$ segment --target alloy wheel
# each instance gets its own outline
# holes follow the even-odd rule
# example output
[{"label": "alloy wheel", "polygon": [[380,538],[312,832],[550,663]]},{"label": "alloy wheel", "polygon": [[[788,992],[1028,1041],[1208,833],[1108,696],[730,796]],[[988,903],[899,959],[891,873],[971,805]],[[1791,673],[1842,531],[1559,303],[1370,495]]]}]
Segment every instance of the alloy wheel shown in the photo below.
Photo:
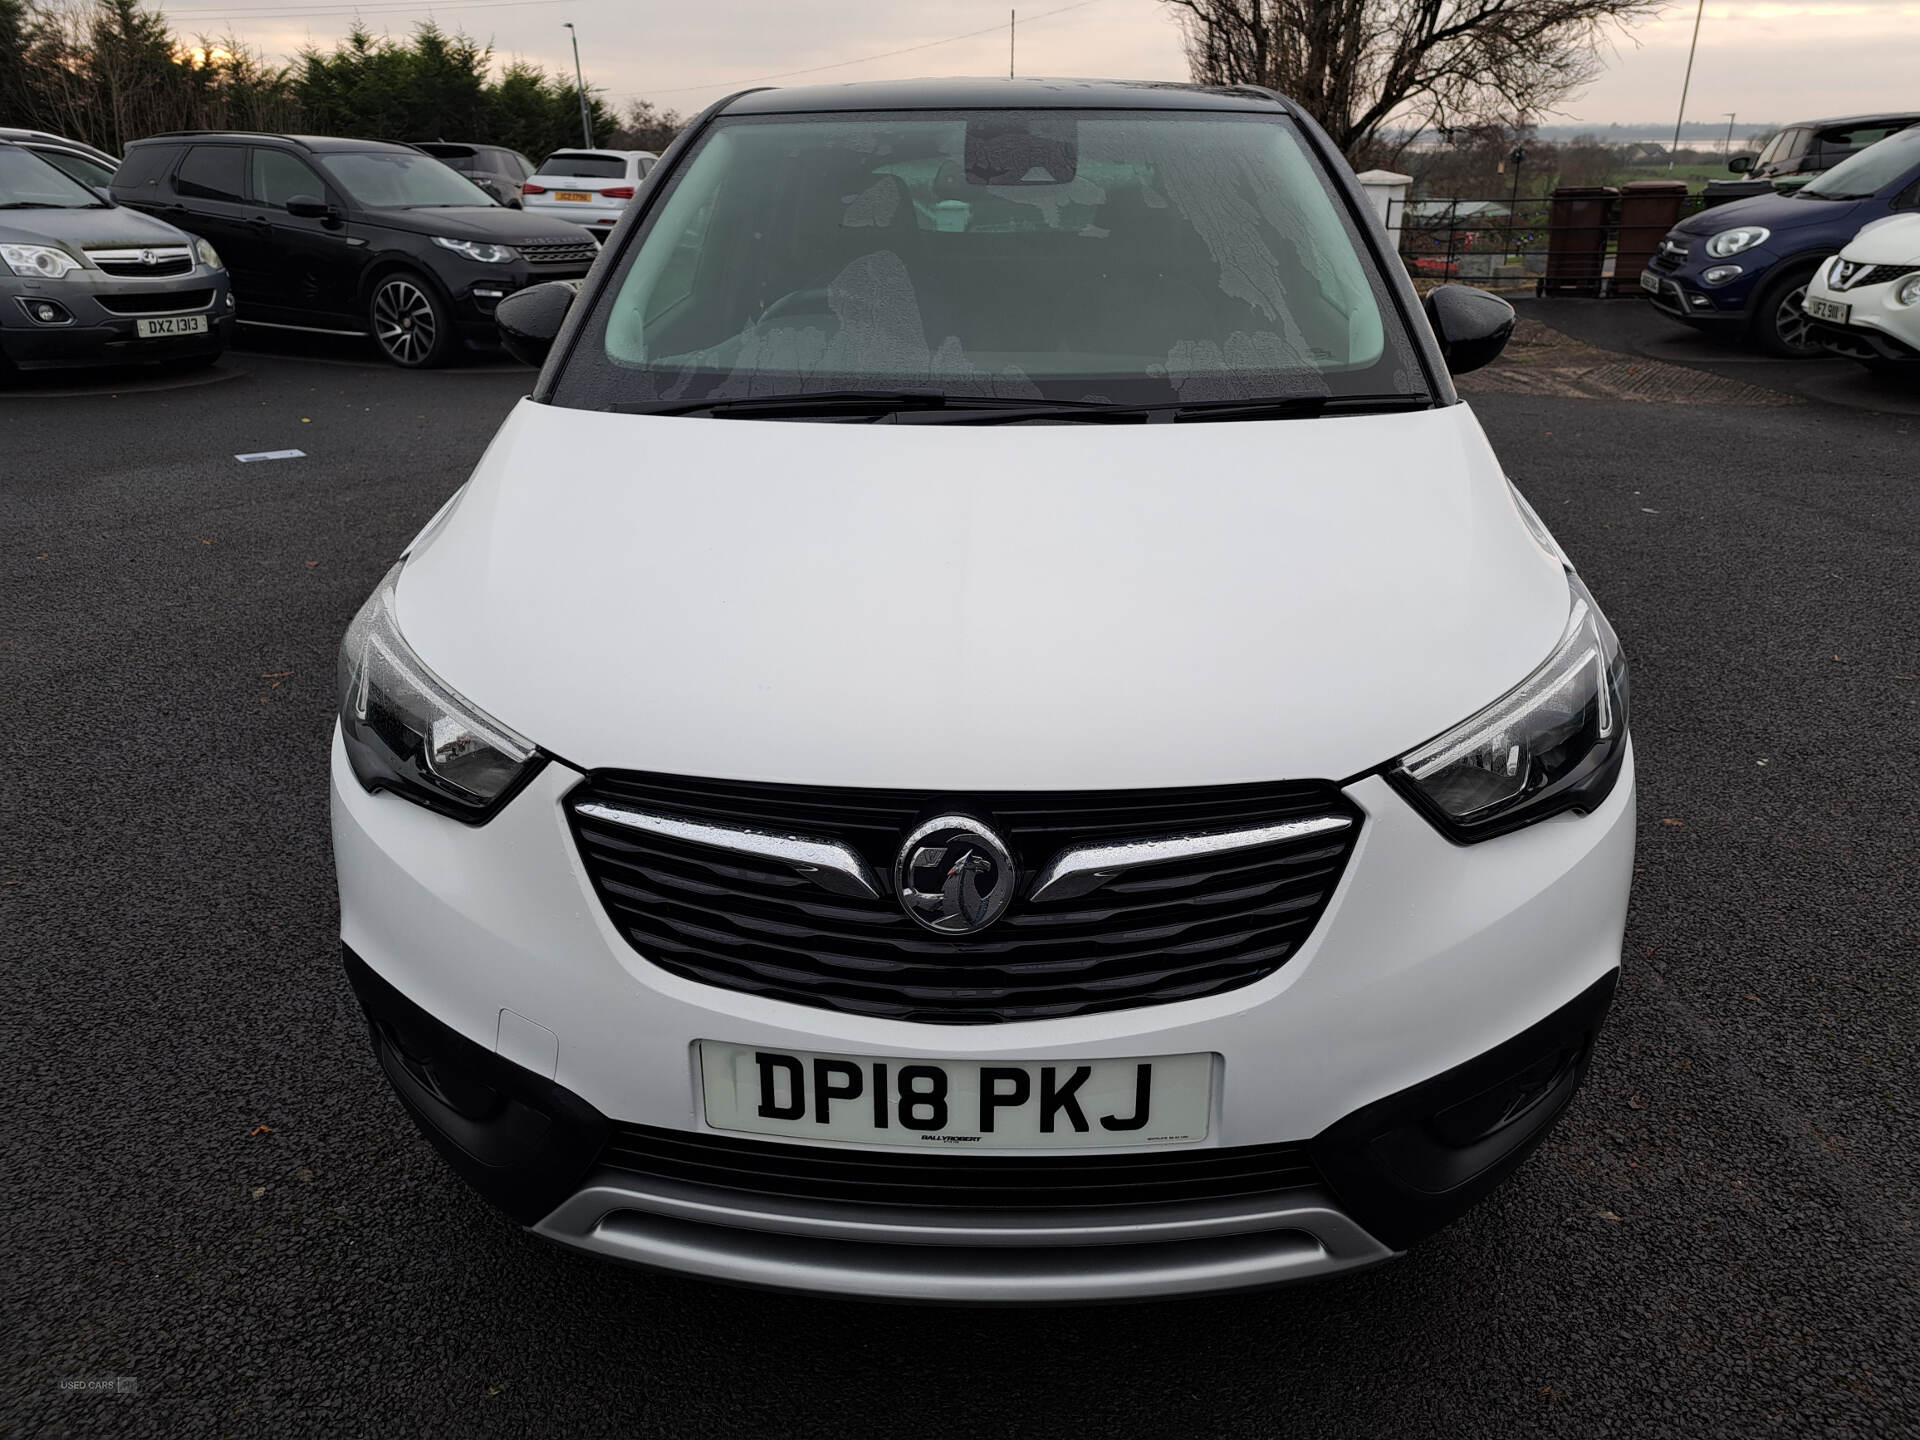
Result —
[{"label": "alloy wheel", "polygon": [[1811,339],[1810,332],[1811,321],[1802,307],[1809,287],[1807,283],[1802,283],[1783,296],[1775,316],[1775,331],[1782,345],[1796,352],[1811,353],[1818,348]]},{"label": "alloy wheel", "polygon": [[418,284],[402,276],[385,281],[376,292],[372,308],[376,338],[387,355],[399,364],[413,366],[423,365],[433,352],[438,336],[438,322],[431,300]]}]

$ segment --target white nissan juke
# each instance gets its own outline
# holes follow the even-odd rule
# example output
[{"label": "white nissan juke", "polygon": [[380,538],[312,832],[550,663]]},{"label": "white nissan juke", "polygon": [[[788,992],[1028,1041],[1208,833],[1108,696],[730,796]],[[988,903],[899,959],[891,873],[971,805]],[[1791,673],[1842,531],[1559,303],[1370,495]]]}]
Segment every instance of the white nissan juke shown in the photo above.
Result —
[{"label": "white nissan juke", "polygon": [[1513,315],[1496,297],[1450,286],[1418,301],[1347,166],[1303,112],[1269,92],[1081,82],[949,81],[746,92],[692,123],[581,284],[532,287],[498,307],[508,347],[545,365],[464,486],[391,568],[346,634],[331,795],[346,964],[385,1074],[426,1136],[491,1203],[544,1238],[609,1257],[728,1281],[890,1299],[1059,1302],[1230,1291],[1380,1262],[1463,1213],[1539,1144],[1582,1080],[1617,979],[1635,835],[1625,665],[1608,621],[1502,469],[1449,377],[1497,355]]}]

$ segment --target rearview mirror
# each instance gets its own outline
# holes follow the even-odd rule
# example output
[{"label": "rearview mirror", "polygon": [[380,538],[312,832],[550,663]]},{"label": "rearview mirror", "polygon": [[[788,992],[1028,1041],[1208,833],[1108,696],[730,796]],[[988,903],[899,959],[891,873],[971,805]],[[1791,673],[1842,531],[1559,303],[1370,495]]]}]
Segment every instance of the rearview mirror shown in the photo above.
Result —
[{"label": "rearview mirror", "polygon": [[328,219],[333,218],[335,213],[332,207],[324,200],[311,195],[301,194],[290,197],[285,204],[285,209],[289,215],[300,218]]},{"label": "rearview mirror", "polygon": [[505,298],[496,306],[495,319],[502,345],[515,359],[537,368],[543,365],[578,292],[578,281],[552,281],[529,287]]},{"label": "rearview mirror", "polygon": [[1465,285],[1443,285],[1430,292],[1426,300],[1426,310],[1450,374],[1462,374],[1485,366],[1500,354],[1514,329],[1515,313],[1511,305],[1491,294]]},{"label": "rearview mirror", "polygon": [[1727,168],[1735,174],[1745,174],[1753,168],[1755,157],[1745,154],[1741,154],[1730,157]]}]

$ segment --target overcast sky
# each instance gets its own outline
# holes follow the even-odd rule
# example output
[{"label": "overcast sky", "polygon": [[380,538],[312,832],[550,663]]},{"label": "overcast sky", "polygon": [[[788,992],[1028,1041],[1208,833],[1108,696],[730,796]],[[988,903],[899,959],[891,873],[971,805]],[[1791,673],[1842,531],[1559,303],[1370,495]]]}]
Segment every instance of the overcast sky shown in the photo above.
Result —
[{"label": "overcast sky", "polygon": [[[474,0],[436,5],[364,0],[356,9],[372,28],[402,34],[427,15],[491,42],[500,56],[521,56],[550,69],[572,68],[563,20],[577,23],[587,82],[621,103],[637,95],[688,112],[745,83],[802,70],[772,83],[796,84],[921,76],[1007,73],[1007,6],[1000,0],[536,0]],[[1814,0],[1810,3],[1722,3],[1708,0],[1686,118],[1713,122],[1730,110],[1757,123],[1920,105],[1920,4],[1912,0]],[[1021,74],[1186,79],[1180,32],[1160,0],[1037,0],[1021,7],[1017,57]],[[1560,122],[1672,123],[1696,4],[1682,0],[1660,16],[1614,38],[1601,80],[1566,102]],[[347,30],[356,7],[339,0],[173,0],[164,7],[182,34],[233,32],[277,58],[313,42],[328,46]]]}]

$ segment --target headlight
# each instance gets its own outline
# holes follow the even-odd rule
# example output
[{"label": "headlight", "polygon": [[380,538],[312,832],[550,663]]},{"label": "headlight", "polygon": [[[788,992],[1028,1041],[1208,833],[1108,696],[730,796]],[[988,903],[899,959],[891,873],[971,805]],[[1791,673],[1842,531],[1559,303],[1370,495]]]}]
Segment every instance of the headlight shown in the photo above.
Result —
[{"label": "headlight", "polygon": [[1707,268],[1702,274],[1702,280],[1705,284],[1715,286],[1723,284],[1743,273],[1743,267],[1736,265],[1721,265]]},{"label": "headlight", "polygon": [[224,268],[223,263],[218,253],[212,245],[205,239],[196,239],[194,243],[195,250],[202,264],[211,269],[218,270]]},{"label": "headlight", "polygon": [[1920,305],[1920,274],[1907,279],[1897,287],[1893,297],[1896,303],[1907,306]]},{"label": "headlight", "polygon": [[404,561],[394,566],[351,623],[340,651],[340,721],[349,762],[360,783],[370,791],[391,790],[434,811],[474,823],[487,819],[540,767],[533,744],[466,701],[426,668],[401,636],[395,620],[394,596]]},{"label": "headlight", "polygon": [[1577,576],[1568,575],[1574,597],[1566,629],[1551,655],[1527,680],[1482,712],[1407,754],[1389,770],[1389,778],[1457,842],[1471,842],[1502,834],[1566,810],[1590,811],[1604,801],[1618,779],[1626,751],[1628,684],[1626,667],[1616,635]]},{"label": "headlight", "polygon": [[516,259],[518,252],[511,247],[498,244],[446,237],[434,236],[434,243],[474,261],[487,264],[502,263]]},{"label": "headlight", "polygon": [[1739,254],[1763,243],[1770,237],[1770,230],[1760,226],[1742,226],[1718,233],[1706,241],[1705,248],[1707,253],[1716,258],[1724,258]]},{"label": "headlight", "polygon": [[0,244],[0,258],[16,276],[40,279],[58,279],[85,268],[82,262],[62,248],[39,245]]}]

